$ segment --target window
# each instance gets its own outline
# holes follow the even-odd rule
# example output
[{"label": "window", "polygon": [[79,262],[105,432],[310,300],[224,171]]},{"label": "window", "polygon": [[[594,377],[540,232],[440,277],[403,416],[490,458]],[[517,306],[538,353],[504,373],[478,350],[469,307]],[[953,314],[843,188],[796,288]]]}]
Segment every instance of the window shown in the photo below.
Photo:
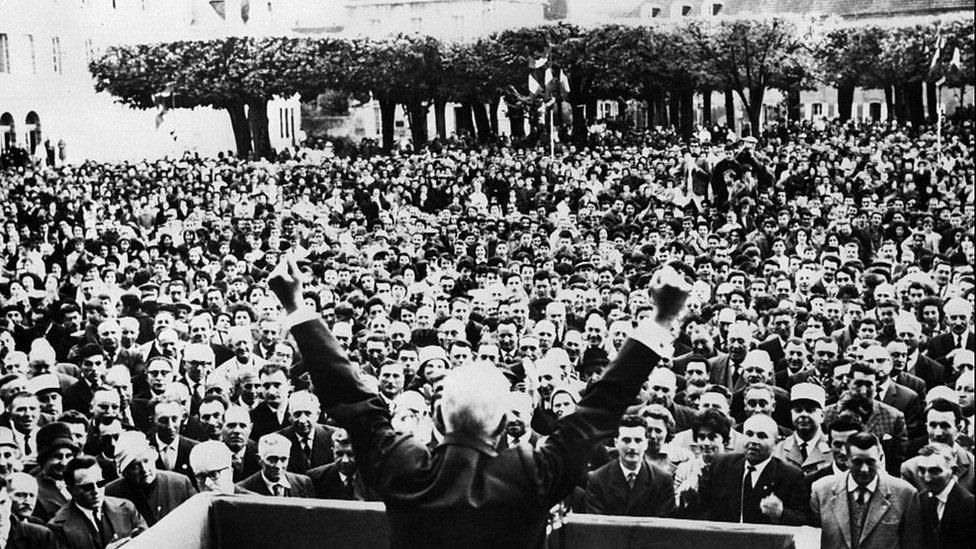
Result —
[{"label": "window", "polygon": [[7,34],[0,34],[0,73],[10,73],[9,41]]},{"label": "window", "polygon": [[813,103],[811,106],[811,112],[812,116],[821,116],[823,113],[823,104],[821,103]]},{"label": "window", "polygon": [[36,55],[35,40],[33,34],[26,34],[26,40],[28,47],[28,52],[30,61],[31,71],[32,74],[36,74],[37,70],[36,61]]},{"label": "window", "polygon": [[59,37],[53,37],[52,40],[53,68],[56,74],[62,74],[63,72],[62,57],[61,46]]},{"label": "window", "polygon": [[640,10],[640,17],[643,19],[651,19],[656,18],[660,15],[661,9],[659,6],[651,4],[646,3],[641,5]]},{"label": "window", "polygon": [[723,8],[723,4],[719,2],[712,2],[710,9],[710,15],[714,17],[714,16],[718,16],[721,12]]},{"label": "window", "polygon": [[681,16],[688,16],[691,14],[691,10],[692,10],[691,6],[685,5],[681,7]]}]

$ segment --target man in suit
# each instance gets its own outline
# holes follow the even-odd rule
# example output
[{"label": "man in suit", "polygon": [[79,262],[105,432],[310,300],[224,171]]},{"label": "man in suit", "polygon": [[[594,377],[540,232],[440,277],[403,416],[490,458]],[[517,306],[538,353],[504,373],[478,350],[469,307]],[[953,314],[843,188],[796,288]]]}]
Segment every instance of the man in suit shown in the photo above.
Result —
[{"label": "man in suit", "polygon": [[154,427],[147,433],[150,445],[157,450],[158,456],[156,467],[161,470],[182,474],[193,482],[194,476],[189,464],[189,454],[192,448],[197,442],[179,434],[183,422],[186,418],[186,411],[180,401],[167,397],[160,399],[156,399],[153,407]]},{"label": "man in suit", "polygon": [[290,381],[286,372],[274,365],[268,365],[261,369],[259,375],[259,383],[264,389],[264,396],[262,401],[251,410],[252,431],[251,438],[256,441],[266,434],[276,432],[288,426],[289,422],[287,407],[289,395],[291,391]]},{"label": "man in suit", "polygon": [[894,547],[905,547],[903,537],[910,518],[906,511],[915,490],[911,485],[900,479],[886,475],[881,467],[883,455],[879,439],[871,432],[860,432],[849,437],[846,444],[849,466],[848,474],[834,475],[820,479],[813,485],[810,503],[813,523],[822,529],[821,544],[825,549],[888,549]]},{"label": "man in suit", "polygon": [[73,458],[67,465],[65,471],[65,479],[72,496],[71,501],[65,504],[47,524],[55,534],[62,548],[71,549],[105,549],[112,544],[136,536],[147,528],[146,522],[131,502],[105,495],[101,470],[95,459],[89,456],[83,455]]},{"label": "man in suit", "polygon": [[765,524],[802,525],[807,523],[809,511],[809,491],[802,471],[793,465],[784,462],[772,455],[778,429],[774,420],[767,415],[757,414],[748,418],[742,429],[747,441],[745,452],[721,455],[713,463],[710,470],[700,481],[698,500],[705,519],[714,521]]},{"label": "man in suit", "polygon": [[232,464],[234,483],[239,482],[259,471],[260,467],[256,442],[250,439],[251,423],[249,412],[244,407],[231,405],[224,414],[224,422],[222,427],[220,440],[228,447],[232,454]]},{"label": "man in suit", "polygon": [[903,318],[899,316],[895,322],[896,333],[899,339],[889,345],[889,350],[892,350],[892,345],[905,345],[907,354],[904,361],[903,373],[916,376],[922,380],[925,386],[924,391],[915,391],[923,394],[926,390],[947,382],[948,379],[945,366],[925,354],[924,349],[920,348],[920,339],[922,335],[922,325],[913,318]]},{"label": "man in suit", "polygon": [[261,465],[261,470],[240,482],[237,486],[255,493],[267,496],[309,498],[315,497],[315,491],[311,481],[307,476],[287,472],[288,463],[291,453],[291,443],[288,439],[277,433],[271,433],[261,437],[258,442],[258,452]]},{"label": "man in suit", "polygon": [[324,499],[333,499],[367,501],[381,501],[378,493],[366,486],[358,469],[352,445],[347,433],[342,429],[337,429],[332,432],[333,452],[336,458],[333,463],[310,469],[307,473],[314,486],[316,497]]},{"label": "man in suit", "polygon": [[[974,489],[974,478],[976,474],[973,454],[961,447],[956,440],[959,433],[958,427],[962,419],[962,413],[961,408],[957,403],[943,399],[935,399],[928,406],[925,413],[927,436],[927,444],[942,444],[948,446],[955,456],[954,473],[958,482],[963,488],[972,493]],[[902,463],[900,472],[903,479],[911,483],[920,490],[925,490],[924,479],[918,474],[920,457],[916,456]]]},{"label": "man in suit", "polygon": [[[8,479],[0,477],[0,532],[6,532],[6,539],[2,549],[57,549],[57,541],[52,531],[41,523],[37,524],[32,522],[30,516],[25,517],[12,510],[13,500],[17,491],[13,486],[8,485]],[[25,474],[20,473],[26,480],[31,478]],[[5,541],[0,536],[0,542]]]},{"label": "man in suit", "polygon": [[[463,366],[448,373],[443,382],[440,411],[445,433],[444,442],[432,451],[409,435],[396,433],[390,424],[390,413],[380,396],[363,382],[316,311],[303,306],[301,272],[294,259],[288,258],[275,269],[268,282],[288,315],[286,320],[303,356],[320,401],[339,426],[346,428],[355,447],[364,449],[357,457],[367,485],[377,488],[388,507],[393,543],[434,547],[542,546],[550,508],[570,494],[587,465],[589,449],[612,433],[627,407],[635,401],[641,384],[663,356],[669,359],[673,354],[671,327],[690,291],[690,284],[671,266],[656,272],[650,283],[655,307],[653,316],[641,322],[599,379],[594,381],[574,414],[562,418],[544,443],[532,451],[524,444],[499,453],[493,450],[501,433],[505,411],[501,403],[512,385],[501,371],[475,364]],[[465,496],[478,489],[479,499]]]},{"label": "man in suit", "polygon": [[299,391],[289,396],[288,405],[289,425],[278,432],[291,442],[291,454],[287,470],[292,473],[305,474],[309,469],[331,463],[334,459],[333,452],[332,436],[333,428],[316,423],[320,415],[320,405],[317,397],[313,394],[306,391]]},{"label": "man in suit", "polygon": [[822,430],[826,393],[822,387],[809,383],[802,383],[793,386],[791,390],[791,415],[794,429],[794,433],[777,444],[773,452],[774,456],[801,469],[808,478],[819,470],[829,466],[832,461],[831,449]]},{"label": "man in suit", "polygon": [[905,418],[907,433],[910,438],[920,435],[922,431],[921,416],[923,405],[922,396],[904,386],[897,383],[892,379],[891,374],[893,366],[892,357],[886,348],[879,345],[874,345],[867,348],[863,353],[861,359],[875,369],[878,400],[902,412]]},{"label": "man in suit", "polygon": [[722,385],[734,392],[742,389],[745,385],[742,375],[743,364],[747,353],[754,345],[753,331],[750,325],[744,322],[735,322],[728,328],[728,354],[721,354],[708,360],[711,383]]},{"label": "man in suit", "polygon": [[972,323],[973,307],[966,298],[956,297],[949,300],[943,308],[944,314],[949,327],[948,331],[932,338],[925,347],[929,357],[944,363],[945,358],[954,350],[961,349],[976,350],[976,339],[973,332]]},{"label": "man in suit", "polygon": [[38,493],[34,516],[46,522],[69,500],[70,494],[64,482],[64,471],[67,464],[80,450],[75,443],[68,425],[62,422],[55,422],[45,425],[38,433],[38,463],[40,470],[37,475]]},{"label": "man in suit", "polygon": [[133,503],[148,525],[152,526],[174,509],[194,495],[196,491],[187,477],[177,473],[157,470],[156,465],[157,453],[150,445],[145,435],[136,431],[129,431],[121,434],[116,444],[115,460],[120,477],[107,485],[105,491],[108,496],[126,499]]},{"label": "man in suit", "polygon": [[864,430],[863,423],[851,416],[844,416],[835,420],[826,428],[827,438],[831,453],[831,461],[829,465],[823,467],[813,474],[806,477],[808,485],[812,486],[816,481],[829,476],[846,474],[849,468],[847,458],[846,441],[852,435]]},{"label": "man in suit", "polygon": [[218,441],[203,441],[192,449],[190,455],[190,463],[195,475],[197,484],[202,492],[212,492],[225,495],[242,494],[254,494],[236,485],[233,479],[232,454],[226,445]]},{"label": "man in suit", "polygon": [[672,514],[675,503],[671,474],[647,462],[645,456],[648,444],[646,423],[641,416],[632,415],[622,418],[615,441],[618,458],[607,463],[589,474],[586,485],[585,502],[586,513],[613,515],[663,517]]},{"label": "man in suit", "polygon": [[650,404],[658,404],[666,408],[674,420],[676,432],[689,429],[694,421],[695,409],[675,403],[674,398],[677,393],[677,377],[672,371],[666,368],[659,368],[652,371],[645,384],[648,394],[646,401]]},{"label": "man in suit", "polygon": [[792,309],[788,308],[778,308],[769,312],[767,316],[769,324],[768,327],[773,334],[770,338],[758,345],[758,349],[762,350],[768,353],[769,357],[774,365],[778,365],[785,356],[785,350],[788,342],[794,335],[794,314]]},{"label": "man in suit", "polygon": [[976,523],[973,518],[976,507],[973,494],[962,488],[957,481],[955,473],[955,454],[950,447],[943,444],[933,443],[922,448],[918,457],[917,471],[926,488],[914,495],[909,504],[907,513],[912,517],[911,528],[907,531],[908,542],[907,547],[932,547],[936,549],[962,549],[971,547],[976,534]]},{"label": "man in suit", "polygon": [[497,450],[501,451],[522,444],[528,444],[533,449],[541,437],[538,433],[531,429],[530,423],[533,413],[533,406],[532,397],[526,393],[514,392],[509,394],[506,400],[508,404],[508,413],[506,417],[505,433],[498,442]]},{"label": "man in suit", "polygon": [[93,395],[93,389],[99,385],[107,368],[107,363],[102,349],[97,344],[85,344],[78,352],[78,359],[81,365],[81,375],[78,381],[64,390],[63,399],[63,410],[74,410],[86,414],[90,412],[90,406]]}]

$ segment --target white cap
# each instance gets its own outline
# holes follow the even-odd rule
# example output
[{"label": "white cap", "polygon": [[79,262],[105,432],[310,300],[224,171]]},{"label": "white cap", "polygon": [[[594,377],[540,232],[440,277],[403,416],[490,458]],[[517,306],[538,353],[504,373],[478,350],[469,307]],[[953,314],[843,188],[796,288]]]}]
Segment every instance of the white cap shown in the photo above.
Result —
[{"label": "white cap", "polygon": [[800,383],[795,385],[791,389],[791,402],[796,402],[802,400],[807,400],[815,402],[822,408],[825,406],[826,398],[825,390],[821,386],[811,383]]}]

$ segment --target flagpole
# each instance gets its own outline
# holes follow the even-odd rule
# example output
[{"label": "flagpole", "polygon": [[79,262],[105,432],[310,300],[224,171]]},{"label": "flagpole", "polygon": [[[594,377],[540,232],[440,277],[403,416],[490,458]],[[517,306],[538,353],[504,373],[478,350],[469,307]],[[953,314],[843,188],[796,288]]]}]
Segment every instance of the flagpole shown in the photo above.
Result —
[{"label": "flagpole", "polygon": [[549,125],[550,157],[554,159],[554,145],[555,141],[554,130],[554,107],[551,107],[549,111]]}]

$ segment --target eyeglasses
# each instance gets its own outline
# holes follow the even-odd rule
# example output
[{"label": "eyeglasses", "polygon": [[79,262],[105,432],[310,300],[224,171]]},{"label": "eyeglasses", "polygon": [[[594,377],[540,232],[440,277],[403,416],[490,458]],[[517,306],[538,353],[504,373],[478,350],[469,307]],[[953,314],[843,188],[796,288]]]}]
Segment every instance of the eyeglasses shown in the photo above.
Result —
[{"label": "eyeglasses", "polygon": [[199,483],[207,480],[215,481],[219,480],[222,473],[230,469],[230,467],[226,467],[207,472],[195,472],[195,477]]},{"label": "eyeglasses", "polygon": [[750,407],[753,408],[765,407],[769,406],[770,402],[764,399],[749,399],[744,402]]},{"label": "eyeglasses", "polygon": [[99,481],[83,484],[77,484],[73,487],[76,489],[85,492],[91,492],[102,489],[110,482],[104,479]]},{"label": "eyeglasses", "polygon": [[289,456],[285,455],[271,455],[263,457],[263,460],[272,465],[283,464],[287,463],[289,460]]}]

